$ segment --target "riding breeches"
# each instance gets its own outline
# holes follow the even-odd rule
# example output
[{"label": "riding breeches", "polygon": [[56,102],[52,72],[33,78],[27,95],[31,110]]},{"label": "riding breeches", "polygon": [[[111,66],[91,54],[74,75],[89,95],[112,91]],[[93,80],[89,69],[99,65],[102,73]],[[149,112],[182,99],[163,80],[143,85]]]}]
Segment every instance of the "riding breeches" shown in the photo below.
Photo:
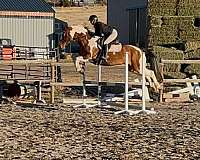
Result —
[{"label": "riding breeches", "polygon": [[114,28],[110,36],[104,41],[104,45],[106,45],[110,43],[116,39],[118,35],[116,28],[115,30]]}]

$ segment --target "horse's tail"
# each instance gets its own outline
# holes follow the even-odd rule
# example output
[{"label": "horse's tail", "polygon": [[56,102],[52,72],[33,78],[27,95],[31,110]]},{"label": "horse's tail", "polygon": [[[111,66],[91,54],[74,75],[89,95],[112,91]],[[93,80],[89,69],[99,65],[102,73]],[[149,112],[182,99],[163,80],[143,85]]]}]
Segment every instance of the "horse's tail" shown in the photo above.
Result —
[{"label": "horse's tail", "polygon": [[153,70],[158,81],[158,82],[162,83],[163,82],[163,78],[160,72],[160,70],[158,66],[158,60],[156,56],[152,53],[148,53],[147,55],[146,53],[147,61],[148,61],[150,65],[150,69]]}]

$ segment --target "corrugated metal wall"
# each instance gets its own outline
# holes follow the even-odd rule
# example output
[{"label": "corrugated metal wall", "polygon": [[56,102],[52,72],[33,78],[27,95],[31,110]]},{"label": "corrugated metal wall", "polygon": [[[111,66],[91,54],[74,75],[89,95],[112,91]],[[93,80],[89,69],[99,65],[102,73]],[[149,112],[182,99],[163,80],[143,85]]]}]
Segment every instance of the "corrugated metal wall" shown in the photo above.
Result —
[{"label": "corrugated metal wall", "polygon": [[15,43],[16,46],[20,46],[39,47],[50,47],[52,46],[52,42],[54,30],[54,18],[52,17],[20,17],[14,16],[16,17],[10,17],[6,16],[4,17],[0,17],[0,38],[8,38],[12,39]]}]

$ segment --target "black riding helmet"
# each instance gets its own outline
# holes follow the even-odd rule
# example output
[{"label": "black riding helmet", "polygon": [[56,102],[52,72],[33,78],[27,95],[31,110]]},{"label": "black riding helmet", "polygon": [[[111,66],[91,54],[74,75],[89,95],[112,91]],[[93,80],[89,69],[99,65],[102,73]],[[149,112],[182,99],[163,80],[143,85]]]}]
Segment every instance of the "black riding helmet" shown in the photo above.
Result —
[{"label": "black riding helmet", "polygon": [[98,17],[95,15],[91,15],[89,18],[90,23],[94,25],[98,20]]}]

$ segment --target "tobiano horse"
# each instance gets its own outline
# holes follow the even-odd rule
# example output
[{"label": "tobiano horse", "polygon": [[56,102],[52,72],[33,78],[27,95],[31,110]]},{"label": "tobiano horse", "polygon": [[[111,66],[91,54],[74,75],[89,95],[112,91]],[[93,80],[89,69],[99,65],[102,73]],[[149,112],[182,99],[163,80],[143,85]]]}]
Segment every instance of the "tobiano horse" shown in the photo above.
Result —
[{"label": "tobiano horse", "polygon": [[[117,65],[121,65],[125,64],[125,54],[128,53],[128,61],[129,71],[138,74],[142,75],[142,57],[144,57],[145,63],[145,67],[144,71],[145,77],[149,83],[151,87],[155,89],[156,92],[158,92],[160,88],[160,84],[163,80],[158,68],[158,64],[155,56],[152,55],[148,58],[150,58],[150,68],[149,70],[146,66],[146,57],[144,52],[139,48],[135,46],[131,45],[121,45],[121,47],[115,45],[114,48],[112,45],[107,54],[107,61],[106,63],[102,63],[101,65],[112,66]],[[94,62],[89,60],[91,60],[95,59],[98,54],[100,50],[98,46],[98,41],[100,37],[90,37],[88,33],[88,30],[86,29],[82,26],[72,26],[70,27],[65,27],[63,39],[59,41],[60,48],[62,49],[73,40],[74,41],[75,41],[79,44],[80,48],[80,52],[78,57],[76,59],[76,63],[75,61],[77,71],[81,72],[80,61],[85,61]]]}]

